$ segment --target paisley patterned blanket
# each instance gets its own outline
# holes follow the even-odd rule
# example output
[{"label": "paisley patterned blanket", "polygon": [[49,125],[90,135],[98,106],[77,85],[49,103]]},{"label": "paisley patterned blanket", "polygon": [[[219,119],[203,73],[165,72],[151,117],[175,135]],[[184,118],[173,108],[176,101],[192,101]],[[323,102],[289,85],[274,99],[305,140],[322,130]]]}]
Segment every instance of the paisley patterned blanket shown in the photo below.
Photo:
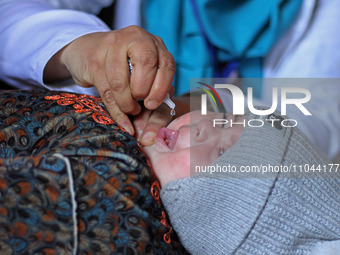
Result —
[{"label": "paisley patterned blanket", "polygon": [[159,198],[159,185],[141,149],[135,139],[114,123],[107,113],[101,100],[90,96],[41,90],[43,91],[0,91],[0,254],[142,254],[187,254],[168,222]]}]

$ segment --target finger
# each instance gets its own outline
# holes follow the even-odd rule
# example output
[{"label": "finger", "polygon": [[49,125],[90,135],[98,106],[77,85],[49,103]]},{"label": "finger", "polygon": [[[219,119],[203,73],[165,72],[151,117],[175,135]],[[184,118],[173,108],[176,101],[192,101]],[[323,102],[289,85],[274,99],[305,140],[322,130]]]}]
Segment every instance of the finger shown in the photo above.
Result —
[{"label": "finger", "polygon": [[158,57],[159,55],[158,63],[159,61],[157,72],[150,92],[144,101],[146,107],[151,110],[157,108],[161,103],[164,99],[166,95],[170,91],[172,87],[172,83],[175,72],[175,64],[173,56],[166,50],[159,46],[158,51]]},{"label": "finger", "polygon": [[155,143],[155,141],[158,131],[165,126],[159,123],[149,122],[151,123],[148,123],[144,131],[140,137],[139,140],[142,146],[150,146]]},{"label": "finger", "polygon": [[112,48],[110,48],[106,56],[105,63],[105,73],[107,81],[109,87],[103,93],[104,97],[108,93],[110,98],[110,94],[112,93],[116,103],[121,112],[128,114],[134,115],[138,114],[141,110],[141,108],[137,101],[132,96],[130,88],[130,76],[126,52],[125,50],[120,50],[118,54],[116,50],[114,53]]},{"label": "finger", "polygon": [[148,121],[139,140],[140,142],[143,146],[150,146],[150,145],[154,144],[158,131],[163,127],[170,123],[172,119],[172,117],[169,110],[167,106],[166,106],[161,105],[157,110],[153,111],[153,112]]},{"label": "finger", "polygon": [[132,124],[130,120],[126,114],[120,110],[115,100],[114,94],[113,94],[112,90],[110,90],[108,86],[109,85],[104,82],[102,86],[98,85],[99,84],[96,85],[98,92],[102,99],[110,115],[114,121],[129,133],[134,136],[134,129]]},{"label": "finger", "polygon": [[143,99],[149,94],[157,72],[158,62],[158,51],[155,44],[154,40],[150,38],[143,38],[145,39],[140,39],[131,44],[128,53],[132,63],[133,69],[131,77],[131,92],[134,98],[139,99]]},{"label": "finger", "polygon": [[172,85],[169,92],[170,96],[173,96],[175,92],[175,89]]},{"label": "finger", "polygon": [[135,138],[139,140],[149,120],[152,113],[153,112],[144,108],[140,114],[135,117],[134,117],[133,121],[133,125],[135,130]]}]

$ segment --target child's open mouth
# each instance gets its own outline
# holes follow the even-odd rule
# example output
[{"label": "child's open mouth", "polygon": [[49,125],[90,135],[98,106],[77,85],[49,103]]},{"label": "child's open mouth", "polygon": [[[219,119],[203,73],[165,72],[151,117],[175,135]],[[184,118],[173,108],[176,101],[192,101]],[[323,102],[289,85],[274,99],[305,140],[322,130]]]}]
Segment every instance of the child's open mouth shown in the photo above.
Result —
[{"label": "child's open mouth", "polygon": [[174,147],[176,143],[178,137],[178,133],[179,133],[176,129],[176,131],[164,127],[160,129],[157,135],[157,137],[156,139],[167,146],[172,150]]}]

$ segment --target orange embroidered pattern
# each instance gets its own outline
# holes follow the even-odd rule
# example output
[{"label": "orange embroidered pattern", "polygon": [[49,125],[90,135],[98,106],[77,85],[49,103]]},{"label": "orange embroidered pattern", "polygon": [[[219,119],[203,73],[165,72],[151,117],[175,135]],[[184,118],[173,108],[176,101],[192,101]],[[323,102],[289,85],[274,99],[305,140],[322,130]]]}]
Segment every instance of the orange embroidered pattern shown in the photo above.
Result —
[{"label": "orange embroidered pattern", "polygon": [[[164,211],[162,211],[162,216],[160,221],[162,225],[169,229],[169,231],[163,235],[163,239],[167,244],[171,243],[171,238],[172,228],[169,224],[167,220],[166,215]],[[151,189],[151,194],[153,197],[157,202],[157,203],[161,203],[160,200],[160,195],[159,193],[160,189],[160,185],[158,181],[154,181],[152,184]]]},{"label": "orange embroidered pattern", "polygon": [[45,96],[45,99],[50,100],[56,100],[59,105],[73,105],[75,112],[83,113],[88,112],[93,112],[92,117],[96,122],[101,124],[108,125],[115,123],[113,121],[107,112],[102,107],[99,103],[103,103],[102,102],[101,98],[97,98],[93,96],[85,95],[77,95],[69,93],[62,93],[59,95]]}]

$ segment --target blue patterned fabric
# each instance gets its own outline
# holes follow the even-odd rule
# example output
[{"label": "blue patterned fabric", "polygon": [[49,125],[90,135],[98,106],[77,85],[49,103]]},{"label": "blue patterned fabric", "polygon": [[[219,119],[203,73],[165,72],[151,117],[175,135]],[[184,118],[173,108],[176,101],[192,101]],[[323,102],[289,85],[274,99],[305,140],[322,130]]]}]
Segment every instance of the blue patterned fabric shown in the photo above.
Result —
[{"label": "blue patterned fabric", "polygon": [[76,254],[186,254],[168,222],[159,197],[159,186],[144,154],[135,139],[114,123],[108,115],[100,99],[83,95],[68,93],[41,91],[1,91],[0,97],[0,254],[72,254],[76,248]]}]

